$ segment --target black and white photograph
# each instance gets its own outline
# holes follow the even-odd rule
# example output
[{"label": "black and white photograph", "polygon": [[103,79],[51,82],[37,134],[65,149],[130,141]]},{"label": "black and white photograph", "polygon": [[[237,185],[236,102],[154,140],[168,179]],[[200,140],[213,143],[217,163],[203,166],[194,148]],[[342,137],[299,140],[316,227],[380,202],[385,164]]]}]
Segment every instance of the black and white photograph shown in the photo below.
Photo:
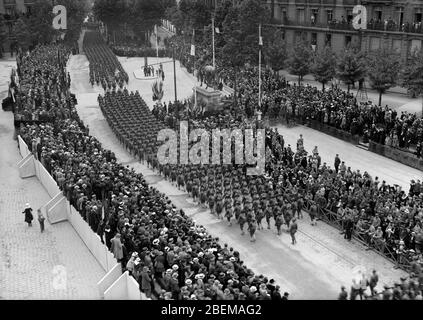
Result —
[{"label": "black and white photograph", "polygon": [[356,300],[361,306],[372,300],[423,300],[423,0],[9,0],[0,0],[0,235],[0,303],[27,301],[103,302],[105,311],[108,303],[140,303],[123,308],[145,310],[155,305],[152,319],[205,318],[209,316],[269,318],[270,310],[283,310],[293,302],[314,302]]}]

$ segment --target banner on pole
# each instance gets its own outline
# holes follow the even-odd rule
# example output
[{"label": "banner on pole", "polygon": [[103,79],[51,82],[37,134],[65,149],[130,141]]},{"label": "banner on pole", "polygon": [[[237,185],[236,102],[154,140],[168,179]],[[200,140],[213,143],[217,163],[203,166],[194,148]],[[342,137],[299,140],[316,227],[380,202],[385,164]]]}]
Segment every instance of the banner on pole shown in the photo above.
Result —
[{"label": "banner on pole", "polygon": [[190,54],[191,56],[195,56],[195,46],[193,43],[191,46],[191,50]]}]

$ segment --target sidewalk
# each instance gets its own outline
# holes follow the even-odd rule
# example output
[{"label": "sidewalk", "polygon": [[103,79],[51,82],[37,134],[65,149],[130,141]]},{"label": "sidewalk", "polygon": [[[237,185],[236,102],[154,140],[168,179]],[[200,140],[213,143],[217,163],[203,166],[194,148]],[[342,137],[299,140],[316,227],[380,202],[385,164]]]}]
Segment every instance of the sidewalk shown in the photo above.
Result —
[{"label": "sidewalk", "polygon": [[[13,113],[5,112],[0,108],[0,143],[2,147],[0,155],[0,299],[27,299],[31,300],[48,299],[54,300],[59,299],[71,300],[78,299],[100,299],[96,284],[103,277],[105,273],[68,222],[52,225],[45,221],[46,227],[45,233],[41,234],[35,211],[51,199],[36,177],[23,180],[19,177],[19,173],[16,165],[21,159],[16,142],[13,138],[14,131],[13,122]],[[10,74],[9,62],[0,62],[0,100],[4,99],[7,92],[7,79]],[[33,227],[29,228],[25,222],[22,212],[27,202],[32,206],[34,218]],[[61,288],[60,281],[66,279],[66,286]]]}]

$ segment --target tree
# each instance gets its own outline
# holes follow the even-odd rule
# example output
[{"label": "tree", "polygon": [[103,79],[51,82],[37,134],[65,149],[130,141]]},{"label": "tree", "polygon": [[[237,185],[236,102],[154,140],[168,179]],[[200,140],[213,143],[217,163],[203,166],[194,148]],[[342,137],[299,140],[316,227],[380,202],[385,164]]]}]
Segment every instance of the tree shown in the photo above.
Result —
[{"label": "tree", "polygon": [[28,26],[22,17],[16,21],[16,22],[13,27],[13,32],[16,38],[17,44],[18,46],[24,50],[27,50],[31,44],[31,37],[30,32]]},{"label": "tree", "polygon": [[0,16],[0,57],[2,57],[4,48],[3,47],[2,45],[5,43],[8,38],[8,34],[7,29],[5,22],[4,16],[1,13]]},{"label": "tree", "polygon": [[94,4],[93,10],[95,18],[101,21],[106,24],[109,29],[116,30],[122,21],[129,21],[126,10],[124,0],[96,0]]},{"label": "tree", "polygon": [[43,44],[51,42],[56,32],[52,26],[52,21],[54,16],[52,12],[53,6],[46,0],[41,0],[43,1],[38,1],[33,5],[31,13],[27,19],[26,23],[30,28],[31,44]]},{"label": "tree", "polygon": [[350,92],[350,85],[352,85],[357,81],[363,79],[365,76],[366,71],[365,64],[364,54],[354,47],[349,46],[338,56],[337,67],[337,77],[345,83],[346,83],[348,88],[348,92]]},{"label": "tree", "polygon": [[390,88],[396,85],[398,78],[401,65],[400,64],[400,55],[388,49],[382,48],[369,53],[367,57],[367,69],[371,84],[372,88],[376,90],[379,94],[379,106],[381,105],[382,99],[382,95]]},{"label": "tree", "polygon": [[[414,52],[406,64],[402,75],[403,79],[403,86],[408,89],[409,94],[415,97],[422,95],[423,99],[423,48],[419,52]],[[423,100],[422,102],[422,117],[423,115]]]},{"label": "tree", "polygon": [[150,44],[149,39],[150,39],[150,35],[153,31],[155,25],[159,25],[161,20],[165,15],[167,6],[171,2],[166,2],[155,0],[139,0],[133,10],[133,14],[130,25],[132,25],[133,29],[136,34],[145,34],[145,38],[148,45]]},{"label": "tree", "polygon": [[336,56],[328,45],[326,47],[314,54],[313,61],[311,67],[311,72],[316,80],[322,84],[322,90],[325,90],[325,84],[332,80],[336,73]]},{"label": "tree", "polygon": [[298,75],[298,84],[300,84],[304,76],[310,72],[311,59],[312,57],[311,49],[306,43],[302,41],[298,41],[292,50],[289,57],[287,61],[289,68],[289,72],[294,75]]},{"label": "tree", "polygon": [[[237,86],[238,74],[240,70],[245,64],[245,60],[238,53],[243,41],[243,34],[240,27],[240,23],[238,19],[239,13],[239,6],[233,6],[232,8],[231,6],[223,24],[224,32],[223,37],[226,44],[217,51],[218,58],[222,65],[218,67],[234,71],[230,73],[232,75],[234,83],[234,100],[235,106],[237,103],[237,97],[238,93]],[[237,54],[233,54],[236,52]]]},{"label": "tree", "polygon": [[258,65],[258,60],[259,46],[258,42],[259,38],[259,23],[263,24],[270,19],[270,12],[264,2],[260,0],[242,0],[239,5],[239,11],[237,27],[242,36],[240,45],[236,51],[238,56],[247,62],[253,65]]},{"label": "tree", "polygon": [[90,9],[87,1],[83,0],[56,0],[55,5],[64,5],[67,10],[67,29],[65,35],[65,40],[71,43],[78,40],[82,27],[84,20],[88,14]]},{"label": "tree", "polygon": [[282,33],[279,29],[274,32],[270,33],[270,36],[266,39],[264,48],[263,49],[264,55],[266,60],[273,70],[276,71],[283,69],[285,61],[287,57],[286,46],[284,39],[283,41]]}]

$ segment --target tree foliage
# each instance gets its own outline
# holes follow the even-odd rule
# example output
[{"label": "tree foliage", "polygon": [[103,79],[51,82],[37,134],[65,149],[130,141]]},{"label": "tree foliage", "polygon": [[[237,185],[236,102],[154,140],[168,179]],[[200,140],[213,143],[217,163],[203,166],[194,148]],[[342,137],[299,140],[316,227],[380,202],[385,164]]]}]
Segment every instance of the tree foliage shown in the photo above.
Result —
[{"label": "tree foliage", "polygon": [[13,27],[13,34],[15,35],[18,47],[22,48],[24,50],[30,49],[29,48],[31,44],[31,36],[29,30],[29,28],[25,20],[21,17],[15,23]]},{"label": "tree foliage", "polygon": [[376,90],[379,94],[379,105],[381,105],[382,97],[383,93],[390,88],[396,85],[399,76],[399,72],[401,67],[399,54],[385,48],[381,48],[381,49],[371,52],[367,56],[367,69],[371,84],[371,87]]},{"label": "tree foliage", "polygon": [[[8,38],[7,26],[6,25],[5,21],[4,16],[0,14],[0,57],[2,57],[2,53],[1,46],[2,45],[5,43]],[[4,51],[4,48],[3,49]]]},{"label": "tree foliage", "polygon": [[422,95],[423,97],[423,48],[419,51],[413,53],[406,64],[402,75],[403,79],[403,86],[408,89],[409,94],[413,96],[417,96]]},{"label": "tree foliage", "polygon": [[37,44],[41,43],[43,44],[51,42],[57,33],[57,31],[53,29],[52,22],[54,17],[52,4],[46,0],[38,1],[33,5],[31,13],[26,19],[26,25],[30,28],[29,32],[31,36],[31,44]]},{"label": "tree foliage", "polygon": [[81,30],[83,22],[90,10],[88,2],[85,0],[56,0],[55,4],[58,5],[58,4],[66,6],[67,11],[67,28],[66,32],[65,39],[70,42],[76,41],[79,37]]},{"label": "tree foliage", "polygon": [[336,74],[336,57],[334,53],[328,45],[326,47],[319,51],[314,54],[313,59],[311,66],[311,71],[316,81],[320,82],[324,91],[325,84],[334,78]]},{"label": "tree foliage", "polygon": [[270,65],[273,70],[278,71],[284,68],[285,62],[287,58],[286,44],[283,38],[282,33],[279,29],[274,32],[269,33],[270,36],[266,38],[265,44],[263,50],[266,61]]},{"label": "tree foliage", "polygon": [[347,84],[348,88],[348,93],[350,89],[350,85],[352,85],[356,82],[364,78],[366,74],[366,70],[364,54],[357,49],[353,47],[349,46],[338,56],[337,67],[337,77],[342,81]]},{"label": "tree foliage", "polygon": [[93,7],[93,12],[96,19],[101,21],[105,23],[110,29],[116,30],[120,22],[128,19],[124,19],[126,12],[127,14],[125,4],[123,0],[96,0]]},{"label": "tree foliage", "polygon": [[287,61],[288,68],[290,73],[298,76],[298,83],[300,84],[304,76],[310,72],[310,68],[311,64],[312,54],[310,46],[306,43],[302,41],[298,41],[291,51],[290,56]]}]

